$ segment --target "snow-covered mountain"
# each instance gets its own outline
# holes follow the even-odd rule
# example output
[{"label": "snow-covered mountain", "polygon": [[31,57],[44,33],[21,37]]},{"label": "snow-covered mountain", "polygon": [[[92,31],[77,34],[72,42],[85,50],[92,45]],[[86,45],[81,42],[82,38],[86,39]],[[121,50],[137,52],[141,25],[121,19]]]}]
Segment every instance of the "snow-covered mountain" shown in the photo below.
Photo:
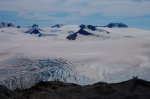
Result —
[{"label": "snow-covered mountain", "polygon": [[[132,28],[116,28],[96,27],[95,30],[92,26],[92,30],[86,27],[82,30],[95,35],[100,35],[99,37],[82,35],[78,32],[82,29],[77,25],[65,25],[59,28],[42,28],[42,34],[47,36],[38,37],[37,35],[25,33],[23,32],[29,30],[29,28],[0,28],[0,83],[7,86],[11,89],[20,88],[27,88],[42,80],[46,81],[57,80],[85,85],[94,83],[99,81],[114,82],[118,82],[130,79],[134,76],[138,76],[143,79],[150,81],[150,42],[150,31]],[[78,35],[76,40],[71,41],[65,38],[70,35],[75,33]],[[108,37],[107,39],[103,39],[100,37]]]},{"label": "snow-covered mountain", "polygon": [[[91,36],[105,39],[109,38],[109,34],[108,36],[109,32],[108,31],[101,29],[96,28],[95,26],[89,25],[80,25],[79,28],[80,28],[77,32],[73,33],[72,33],[68,36],[67,37],[68,40],[76,40],[79,36],[80,38],[80,35],[84,36],[82,35],[87,36]],[[102,32],[104,33],[101,33]]]},{"label": "snow-covered mountain", "polygon": [[114,28],[128,28],[128,26],[126,24],[122,23],[110,23],[107,25],[103,27]]}]

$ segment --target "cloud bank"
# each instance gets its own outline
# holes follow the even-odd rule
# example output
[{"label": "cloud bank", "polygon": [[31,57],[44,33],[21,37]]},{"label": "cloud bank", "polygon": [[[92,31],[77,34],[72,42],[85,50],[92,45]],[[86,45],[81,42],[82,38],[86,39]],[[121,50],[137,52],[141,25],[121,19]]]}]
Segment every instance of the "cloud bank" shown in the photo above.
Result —
[{"label": "cloud bank", "polygon": [[105,16],[143,16],[150,15],[150,10],[149,12],[150,6],[150,0],[79,0],[81,1],[77,0],[0,0],[0,10],[3,11],[11,11],[16,12],[19,14],[17,15],[27,16],[28,19],[28,16],[32,15],[31,18],[33,17],[40,18],[38,19],[42,18],[46,19],[50,17],[51,14],[51,17],[58,17],[60,16],[55,13],[59,13],[66,14],[71,17],[76,15],[77,16],[85,16],[93,14],[98,13]]}]

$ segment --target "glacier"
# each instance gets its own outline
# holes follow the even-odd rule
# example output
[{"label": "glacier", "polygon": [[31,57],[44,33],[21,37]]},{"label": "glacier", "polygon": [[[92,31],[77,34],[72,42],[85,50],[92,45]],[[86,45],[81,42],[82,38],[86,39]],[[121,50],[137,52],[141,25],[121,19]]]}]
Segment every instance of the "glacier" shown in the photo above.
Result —
[{"label": "glacier", "polygon": [[68,60],[58,59],[31,59],[22,56],[22,57],[19,58],[19,57],[8,60],[1,63],[4,67],[9,67],[7,68],[0,69],[0,76],[1,74],[0,80],[1,80],[0,84],[6,86],[11,89],[13,90],[17,88],[22,89],[29,88],[35,84],[41,81],[60,81],[73,83],[77,83],[83,85],[88,84],[90,80],[91,83],[93,81],[87,77],[77,74],[78,73],[73,70],[73,64],[67,61]]}]

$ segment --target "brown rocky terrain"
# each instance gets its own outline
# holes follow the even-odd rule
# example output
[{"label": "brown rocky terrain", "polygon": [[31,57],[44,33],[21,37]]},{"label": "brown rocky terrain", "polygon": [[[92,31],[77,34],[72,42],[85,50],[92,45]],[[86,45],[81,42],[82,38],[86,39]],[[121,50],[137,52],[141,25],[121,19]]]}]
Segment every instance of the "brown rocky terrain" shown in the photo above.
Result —
[{"label": "brown rocky terrain", "polygon": [[142,80],[137,78],[133,78],[133,79],[126,81],[118,83],[110,84],[104,82],[100,82],[92,85],[82,86],[75,84],[67,83],[56,81],[45,82],[41,82],[34,86],[29,89],[22,90],[18,90],[12,91],[7,88],[3,86],[0,86],[0,99],[150,99],[150,82]]}]

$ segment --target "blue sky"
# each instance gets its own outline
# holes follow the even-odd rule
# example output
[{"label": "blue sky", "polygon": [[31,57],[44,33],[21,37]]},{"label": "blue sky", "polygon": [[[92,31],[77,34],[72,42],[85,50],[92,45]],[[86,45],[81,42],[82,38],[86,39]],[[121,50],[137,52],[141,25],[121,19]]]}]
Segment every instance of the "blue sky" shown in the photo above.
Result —
[{"label": "blue sky", "polygon": [[150,0],[0,0],[0,22],[4,21],[5,22],[11,22],[17,25],[25,26],[29,26],[35,23],[39,24],[41,26],[50,26],[58,23],[67,24],[86,24],[101,25],[105,25],[109,23],[110,22],[121,22],[125,23],[131,27],[150,29]]}]

